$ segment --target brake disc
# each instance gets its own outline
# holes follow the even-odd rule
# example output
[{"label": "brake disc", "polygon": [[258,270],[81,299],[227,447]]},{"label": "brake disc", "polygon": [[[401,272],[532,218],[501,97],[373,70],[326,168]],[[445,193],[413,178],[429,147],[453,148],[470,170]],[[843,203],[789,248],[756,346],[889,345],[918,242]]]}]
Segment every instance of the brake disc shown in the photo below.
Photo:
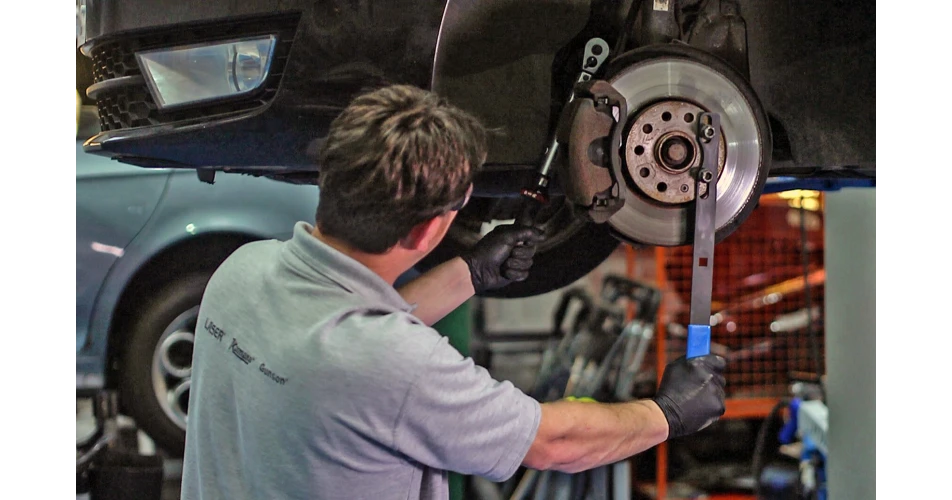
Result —
[{"label": "brake disc", "polygon": [[635,243],[662,246],[677,246],[691,243],[694,193],[693,173],[700,164],[700,148],[696,140],[696,117],[703,112],[720,113],[722,140],[719,146],[716,219],[717,241],[721,241],[749,215],[762,191],[769,167],[770,139],[766,115],[749,84],[725,64],[702,52],[686,46],[666,46],[627,54],[614,63],[606,80],[627,100],[628,113],[619,154],[612,163],[613,174],[620,185],[624,205],[607,220],[619,238]]}]

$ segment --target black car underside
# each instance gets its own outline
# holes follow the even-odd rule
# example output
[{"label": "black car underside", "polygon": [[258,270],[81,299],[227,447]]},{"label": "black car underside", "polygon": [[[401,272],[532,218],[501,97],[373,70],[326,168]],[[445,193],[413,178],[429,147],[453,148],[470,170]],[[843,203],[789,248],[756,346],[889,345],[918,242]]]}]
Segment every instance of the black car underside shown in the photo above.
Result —
[{"label": "black car underside", "polygon": [[[875,5],[873,1],[763,0],[579,0],[387,1],[177,2],[100,0],[87,6],[86,40],[81,49],[93,61],[92,81],[81,90],[98,105],[103,132],[85,143],[86,151],[140,166],[191,168],[211,182],[216,171],[243,173],[297,183],[316,183],[320,169],[315,155],[332,120],[356,94],[388,84],[403,83],[433,89],[492,128],[489,157],[476,181],[473,202],[461,213],[444,243],[427,259],[435,264],[477,241],[486,223],[515,219],[522,209],[521,189],[535,181],[563,123],[576,123],[571,133],[558,139],[549,194],[552,200],[540,214],[546,234],[536,267],[548,270],[497,292],[505,296],[531,295],[561,287],[584,275],[614,250],[620,240],[633,244],[673,246],[691,243],[690,216],[697,159],[693,116],[705,112],[720,113],[723,130],[717,186],[717,241],[729,235],[753,210],[768,178],[875,179]],[[268,76],[256,91],[237,97],[170,108],[159,107],[135,56],[144,51],[258,36],[277,36]],[[617,96],[626,116],[600,119],[589,86],[599,82]],[[673,137],[684,143],[694,164],[670,165],[662,158]],[[590,67],[585,47],[597,40],[608,52],[603,62]],[[569,154],[595,145],[598,158]],[[618,149],[604,148],[611,137],[620,140]]]},{"label": "black car underside", "polygon": [[[659,43],[686,43],[723,58],[748,77],[769,117],[773,141],[771,176],[828,177],[875,176],[875,6],[873,2],[767,1],[714,2],[682,1],[671,15],[652,10],[636,19],[615,2],[516,2],[510,1],[345,3],[181,2],[178,9],[168,9],[168,2],[105,2],[87,19],[87,52],[92,56],[94,84],[88,91],[98,103],[104,134],[88,149],[143,166],[207,167],[309,181],[317,167],[313,159],[313,139],[322,137],[328,123],[356,92],[387,83],[410,83],[437,90],[505,134],[495,138],[487,167],[496,179],[485,184],[507,190],[509,179],[498,179],[499,172],[535,169],[574,79],[585,41],[597,35],[616,47],[622,37],[628,48]],[[247,98],[172,111],[159,111],[148,91],[134,57],[135,50],[261,33],[281,33],[272,73],[260,92]]]}]

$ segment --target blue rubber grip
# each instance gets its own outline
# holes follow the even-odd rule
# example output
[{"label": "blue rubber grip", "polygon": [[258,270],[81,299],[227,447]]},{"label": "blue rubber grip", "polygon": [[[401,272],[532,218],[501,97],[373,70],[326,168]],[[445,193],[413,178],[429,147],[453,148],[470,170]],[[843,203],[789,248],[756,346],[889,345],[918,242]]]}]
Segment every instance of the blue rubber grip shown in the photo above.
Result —
[{"label": "blue rubber grip", "polygon": [[710,354],[710,345],[711,329],[709,325],[699,325],[689,324],[687,335],[687,358],[692,358]]}]

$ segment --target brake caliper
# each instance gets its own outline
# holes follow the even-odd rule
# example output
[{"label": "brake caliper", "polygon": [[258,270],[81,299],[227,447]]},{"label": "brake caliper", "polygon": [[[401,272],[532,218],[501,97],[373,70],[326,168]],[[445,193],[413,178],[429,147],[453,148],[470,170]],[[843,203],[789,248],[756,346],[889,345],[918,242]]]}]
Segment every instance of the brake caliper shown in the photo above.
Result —
[{"label": "brake caliper", "polygon": [[606,81],[595,80],[579,84],[574,90],[575,96],[562,114],[557,132],[559,143],[567,144],[565,161],[560,163],[560,176],[565,194],[578,213],[597,223],[604,223],[625,204],[621,193],[621,187],[612,173],[612,162],[622,162],[619,154],[622,138],[622,125],[627,117],[627,101]]}]

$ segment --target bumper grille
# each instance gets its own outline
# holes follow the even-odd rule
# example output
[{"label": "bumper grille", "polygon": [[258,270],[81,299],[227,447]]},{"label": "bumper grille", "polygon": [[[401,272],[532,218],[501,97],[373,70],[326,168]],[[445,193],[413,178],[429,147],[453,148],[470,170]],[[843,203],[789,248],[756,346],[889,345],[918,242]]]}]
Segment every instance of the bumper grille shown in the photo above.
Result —
[{"label": "bumper grille", "polygon": [[277,42],[268,77],[256,93],[233,100],[201,104],[168,111],[160,111],[145,83],[102,90],[96,99],[102,131],[195,121],[248,111],[267,105],[275,96],[291,49],[299,16],[280,16],[184,27],[137,37],[103,41],[92,49],[94,83],[130,76],[143,76],[135,57],[135,52],[161,47],[168,47],[277,33]]}]

